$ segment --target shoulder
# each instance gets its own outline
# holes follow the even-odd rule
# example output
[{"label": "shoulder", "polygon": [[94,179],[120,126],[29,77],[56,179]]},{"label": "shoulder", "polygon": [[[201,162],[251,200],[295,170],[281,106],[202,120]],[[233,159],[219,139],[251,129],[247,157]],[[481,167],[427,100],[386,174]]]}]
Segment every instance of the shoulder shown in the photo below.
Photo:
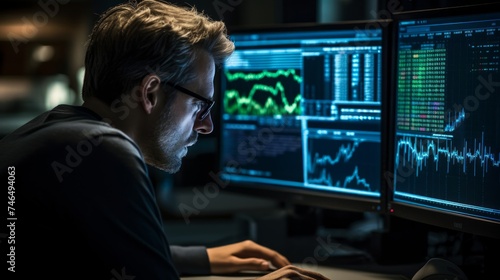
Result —
[{"label": "shoulder", "polygon": [[80,122],[64,129],[53,127],[54,131],[58,131],[66,135],[62,138],[66,140],[65,143],[61,143],[55,146],[61,151],[64,150],[59,159],[68,166],[76,171],[79,169],[83,172],[75,172],[83,177],[86,172],[97,176],[108,177],[114,177],[114,180],[118,180],[116,176],[123,178],[129,178],[132,176],[138,176],[143,177],[146,172],[146,167],[142,153],[136,143],[127,135],[121,131],[106,124],[98,124],[92,123]]},{"label": "shoulder", "polygon": [[121,131],[113,127],[91,111],[80,106],[58,106],[52,110],[44,113],[38,116],[0,140],[0,148],[8,150],[6,151],[27,153],[32,155],[47,150],[51,150],[50,153],[55,154],[65,150],[65,147],[71,147],[78,148],[84,153],[85,149],[91,149],[98,145],[105,144],[111,142],[118,149],[123,149],[141,153],[138,147],[131,138]]},{"label": "shoulder", "polygon": [[[54,126],[52,130],[66,135],[61,139],[66,139],[78,149],[96,150],[102,153],[114,154],[119,155],[124,154],[133,154],[137,156],[142,157],[139,147],[130,137],[120,130],[112,127],[106,123],[93,121],[81,121],[79,122]],[[51,133],[50,129],[47,133]]]}]

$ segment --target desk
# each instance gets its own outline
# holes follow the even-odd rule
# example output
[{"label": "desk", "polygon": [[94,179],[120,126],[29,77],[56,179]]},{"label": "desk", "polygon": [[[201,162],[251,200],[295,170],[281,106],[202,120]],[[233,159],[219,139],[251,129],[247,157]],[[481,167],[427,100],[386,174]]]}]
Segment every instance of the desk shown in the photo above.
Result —
[{"label": "desk", "polygon": [[[319,266],[315,269],[310,269],[320,273],[331,279],[338,280],[379,280],[383,279],[394,280],[408,280],[410,279],[402,275],[370,272],[353,270],[353,269],[336,268],[332,267]],[[243,273],[239,275],[229,276],[213,275],[215,276],[195,276],[183,277],[180,279],[187,280],[198,280],[221,279],[245,279],[247,280],[256,278],[264,274],[251,273],[245,274]],[[293,265],[301,266],[297,264]]]}]

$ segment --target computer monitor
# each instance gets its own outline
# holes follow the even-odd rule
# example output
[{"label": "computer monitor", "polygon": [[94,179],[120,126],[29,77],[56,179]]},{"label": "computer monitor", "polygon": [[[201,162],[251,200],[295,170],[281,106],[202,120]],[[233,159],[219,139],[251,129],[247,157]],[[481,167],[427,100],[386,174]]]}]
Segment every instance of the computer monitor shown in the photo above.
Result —
[{"label": "computer monitor", "polygon": [[385,79],[386,65],[385,42],[390,20],[375,21],[359,21],[325,24],[284,25],[269,27],[230,29],[229,34],[236,47],[235,52],[222,67],[220,86],[221,96],[219,153],[221,176],[229,185],[227,189],[250,194],[279,199],[292,204],[308,205],[323,208],[353,211],[381,211],[381,187],[382,183],[381,152],[382,111],[386,88]]},{"label": "computer monitor", "polygon": [[500,239],[500,4],[492,4],[399,13],[394,15],[394,40],[392,86],[394,108],[392,116],[390,154],[392,170],[385,176],[393,192],[389,202],[389,212],[396,216],[448,229]]}]

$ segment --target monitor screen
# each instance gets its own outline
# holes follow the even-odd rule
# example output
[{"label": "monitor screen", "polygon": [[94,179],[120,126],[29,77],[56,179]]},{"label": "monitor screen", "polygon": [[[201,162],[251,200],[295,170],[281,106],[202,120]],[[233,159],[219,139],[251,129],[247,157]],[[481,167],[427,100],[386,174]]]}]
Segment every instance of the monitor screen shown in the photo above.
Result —
[{"label": "monitor screen", "polygon": [[230,35],[237,49],[223,66],[221,73],[221,135],[219,153],[222,176],[231,185],[230,189],[266,196],[276,196],[287,201],[337,209],[361,211],[379,211],[382,181],[381,156],[382,103],[385,89],[385,31],[390,21],[363,21],[332,24],[319,24],[238,29],[230,30]]},{"label": "monitor screen", "polygon": [[393,84],[395,108],[393,117],[394,139],[392,185],[394,191],[390,206],[391,212],[396,215],[447,228],[487,236],[500,237],[500,13],[499,4],[447,9],[445,13],[441,10],[418,11],[396,14],[394,18],[394,65]]}]

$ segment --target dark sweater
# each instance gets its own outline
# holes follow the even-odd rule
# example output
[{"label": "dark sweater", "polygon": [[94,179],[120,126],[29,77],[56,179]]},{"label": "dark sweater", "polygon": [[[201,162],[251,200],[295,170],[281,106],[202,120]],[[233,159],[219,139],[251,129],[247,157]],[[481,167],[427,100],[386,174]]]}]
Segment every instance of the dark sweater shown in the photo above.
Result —
[{"label": "dark sweater", "polygon": [[155,195],[141,151],[131,138],[103,121],[97,114],[83,107],[61,105],[37,117],[0,141],[0,172],[3,184],[7,183],[8,167],[15,167],[14,193],[15,197],[14,212],[9,221],[15,223],[15,245],[15,264],[16,275],[32,273],[41,277],[47,276],[51,279],[132,279],[176,279],[183,273],[200,274],[210,273],[205,247],[172,247],[172,252],[163,230],[163,226]]}]

